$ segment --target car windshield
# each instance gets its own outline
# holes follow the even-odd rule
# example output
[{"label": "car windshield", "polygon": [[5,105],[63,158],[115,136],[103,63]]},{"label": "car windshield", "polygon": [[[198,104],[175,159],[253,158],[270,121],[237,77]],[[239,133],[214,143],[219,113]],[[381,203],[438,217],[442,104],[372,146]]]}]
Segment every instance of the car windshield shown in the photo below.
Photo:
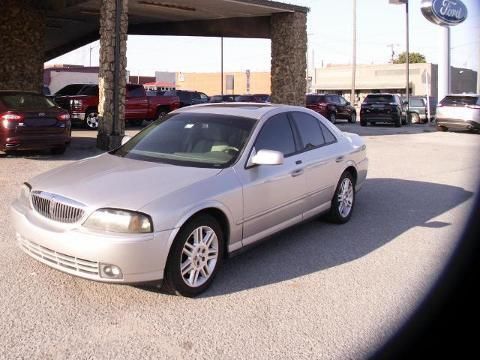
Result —
[{"label": "car windshield", "polygon": [[394,96],[392,95],[369,95],[365,98],[364,102],[367,103],[390,103],[395,102]]},{"label": "car windshield", "polygon": [[444,106],[458,106],[475,105],[477,102],[477,97],[473,96],[446,96],[445,98],[441,100],[440,104]]},{"label": "car windshield", "polygon": [[181,166],[221,168],[225,168],[233,164],[244,147],[256,120],[224,115],[182,113],[170,115],[166,120],[154,122],[121,147],[110,153],[118,156],[147,161],[168,163]]},{"label": "car windshield", "polygon": [[49,99],[42,95],[30,93],[9,93],[5,94],[0,94],[0,101],[2,101],[9,110],[41,110],[48,109],[56,107],[54,103]]}]

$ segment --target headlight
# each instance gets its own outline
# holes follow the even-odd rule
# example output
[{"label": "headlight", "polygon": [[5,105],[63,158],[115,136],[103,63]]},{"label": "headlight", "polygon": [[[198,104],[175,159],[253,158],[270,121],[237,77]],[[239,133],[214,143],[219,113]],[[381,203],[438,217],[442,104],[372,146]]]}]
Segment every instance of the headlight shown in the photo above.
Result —
[{"label": "headlight", "polygon": [[19,199],[22,204],[29,208],[30,208],[30,200],[31,186],[27,183],[23,183],[21,187]]},{"label": "headlight", "polygon": [[110,209],[99,209],[90,215],[83,225],[88,228],[97,230],[122,233],[148,233],[153,232],[153,227],[151,219],[148,215],[141,213],[126,210]]}]

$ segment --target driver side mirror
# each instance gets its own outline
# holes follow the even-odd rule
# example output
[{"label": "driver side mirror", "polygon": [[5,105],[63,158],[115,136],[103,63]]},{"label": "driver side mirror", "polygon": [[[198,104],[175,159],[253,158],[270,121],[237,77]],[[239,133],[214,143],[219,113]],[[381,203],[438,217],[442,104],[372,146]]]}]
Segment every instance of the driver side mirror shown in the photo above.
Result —
[{"label": "driver side mirror", "polygon": [[279,165],[283,164],[284,160],[284,156],[282,152],[272,150],[268,150],[262,149],[263,150],[259,150],[256,154],[251,157],[251,159],[250,163],[253,165]]}]

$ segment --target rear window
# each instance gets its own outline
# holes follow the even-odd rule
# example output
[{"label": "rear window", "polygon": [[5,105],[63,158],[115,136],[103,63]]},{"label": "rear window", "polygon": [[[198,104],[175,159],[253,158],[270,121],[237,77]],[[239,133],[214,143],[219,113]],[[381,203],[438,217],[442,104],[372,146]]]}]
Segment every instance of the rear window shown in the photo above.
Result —
[{"label": "rear window", "polygon": [[325,102],[325,97],[322,95],[307,95],[306,100],[306,104],[309,105],[318,103],[322,103]]},{"label": "rear window", "polygon": [[64,87],[58,91],[57,91],[55,95],[58,96],[64,96],[73,95],[77,95],[84,86],[84,84],[72,84]]},{"label": "rear window", "polygon": [[394,96],[392,95],[369,95],[365,98],[364,102],[367,103],[389,103],[396,102]]},{"label": "rear window", "polygon": [[445,98],[441,100],[440,104],[444,106],[459,106],[474,105],[479,104],[478,102],[479,98],[474,96],[446,96]]},{"label": "rear window", "polygon": [[98,96],[99,92],[99,89],[97,85],[92,85],[90,86],[86,86],[80,91],[79,91],[78,95],[85,95],[94,96]]},{"label": "rear window", "polygon": [[410,99],[410,106],[415,107],[424,107],[425,105],[424,101],[421,99]]},{"label": "rear window", "polygon": [[4,94],[0,95],[0,101],[10,110],[40,110],[47,109],[55,107],[55,104],[50,100],[44,96],[31,93],[13,93],[9,94]]}]

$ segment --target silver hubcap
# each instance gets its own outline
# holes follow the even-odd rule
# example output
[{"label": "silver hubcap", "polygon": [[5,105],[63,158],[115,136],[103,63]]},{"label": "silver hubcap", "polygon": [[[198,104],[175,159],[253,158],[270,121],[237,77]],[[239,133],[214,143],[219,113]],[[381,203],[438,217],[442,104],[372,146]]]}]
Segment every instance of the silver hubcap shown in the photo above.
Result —
[{"label": "silver hubcap", "polygon": [[98,127],[98,113],[89,113],[86,120],[87,126],[92,129],[97,129]]},{"label": "silver hubcap", "polygon": [[349,178],[345,178],[342,182],[339,190],[338,197],[338,208],[340,215],[344,218],[348,216],[351,211],[353,204],[353,199],[354,195],[353,190],[353,186]]},{"label": "silver hubcap", "polygon": [[193,231],[189,236],[183,247],[181,256],[180,269],[183,281],[190,287],[198,287],[204,284],[209,279],[215,268],[218,257],[218,239],[213,229],[207,226],[200,226]]}]

